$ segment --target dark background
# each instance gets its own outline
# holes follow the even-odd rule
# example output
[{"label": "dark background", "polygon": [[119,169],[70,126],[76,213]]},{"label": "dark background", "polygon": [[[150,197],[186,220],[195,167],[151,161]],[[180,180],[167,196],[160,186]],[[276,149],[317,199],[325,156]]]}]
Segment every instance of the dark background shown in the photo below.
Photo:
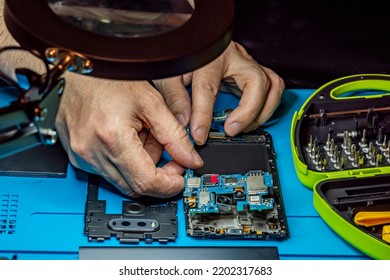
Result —
[{"label": "dark background", "polygon": [[235,23],[233,29],[233,38],[245,46],[250,54],[262,65],[269,67],[279,74],[284,80],[287,88],[317,88],[325,83],[342,76],[365,73],[377,73],[390,74],[390,1],[366,0],[345,1],[341,0],[235,0],[236,12]]},{"label": "dark background", "polygon": [[236,14],[233,39],[244,45],[248,51],[259,63],[272,69],[284,79],[287,88],[317,88],[323,84],[337,78],[347,75],[366,73],[383,73],[390,74],[390,1],[380,1],[374,0],[368,1],[358,0],[354,1],[332,0],[325,1],[307,0],[277,0],[273,1],[257,0],[236,0]]}]

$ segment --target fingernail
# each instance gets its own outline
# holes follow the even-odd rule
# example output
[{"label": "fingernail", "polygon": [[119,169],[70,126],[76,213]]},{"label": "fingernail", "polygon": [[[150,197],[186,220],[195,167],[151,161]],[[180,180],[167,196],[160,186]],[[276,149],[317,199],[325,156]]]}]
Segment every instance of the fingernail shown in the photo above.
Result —
[{"label": "fingernail", "polygon": [[239,133],[244,129],[243,125],[238,122],[233,122],[235,123],[230,124],[228,128],[228,131],[229,135],[233,136]]},{"label": "fingernail", "polygon": [[203,165],[203,161],[199,154],[194,150],[192,153],[192,156],[194,161],[197,166],[201,166]]},{"label": "fingernail", "polygon": [[197,129],[196,128],[195,135],[195,139],[197,143],[197,144],[201,144],[201,145],[205,143],[207,139],[207,132],[205,127],[201,127]]},{"label": "fingernail", "polygon": [[177,114],[176,117],[180,124],[185,127],[186,125],[186,123],[185,118],[183,114]]}]

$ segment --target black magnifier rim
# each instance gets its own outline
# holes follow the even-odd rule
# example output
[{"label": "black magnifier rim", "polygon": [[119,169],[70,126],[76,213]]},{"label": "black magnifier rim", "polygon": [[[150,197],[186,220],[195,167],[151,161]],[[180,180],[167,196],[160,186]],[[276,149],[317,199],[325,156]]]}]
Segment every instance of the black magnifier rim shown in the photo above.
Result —
[{"label": "black magnifier rim", "polygon": [[174,76],[192,71],[210,62],[220,55],[226,48],[231,40],[230,28],[234,17],[234,5],[233,0],[195,0],[195,8],[191,17],[188,21],[178,28],[168,32],[148,37],[130,38],[114,37],[92,33],[72,25],[59,17],[50,8],[47,0],[5,0],[4,16],[6,24],[11,33],[22,47],[34,49],[42,52],[49,47],[60,47],[84,54],[94,63],[94,71],[90,74],[93,76],[114,79],[148,80]]}]

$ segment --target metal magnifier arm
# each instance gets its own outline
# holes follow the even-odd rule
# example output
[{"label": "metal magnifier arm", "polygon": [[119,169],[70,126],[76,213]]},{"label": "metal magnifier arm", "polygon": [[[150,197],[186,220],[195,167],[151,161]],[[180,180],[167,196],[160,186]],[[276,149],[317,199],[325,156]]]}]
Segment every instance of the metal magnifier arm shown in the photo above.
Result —
[{"label": "metal magnifier arm", "polygon": [[[46,145],[54,145],[57,141],[57,133],[54,129],[55,118],[58,110],[61,95],[64,89],[65,82],[62,76],[66,70],[82,74],[86,74],[91,72],[93,68],[92,62],[82,55],[74,52],[56,48],[48,48],[45,53],[45,57],[30,49],[31,54],[44,61],[46,71],[43,75],[26,68],[19,68],[15,70],[16,81],[4,75],[0,75],[0,79],[10,86],[4,89],[13,92],[18,95],[16,100],[11,102],[7,107],[0,108],[0,159],[6,157],[41,144]],[[21,50],[23,48],[17,47],[7,47],[0,50],[0,52],[13,51]]]}]

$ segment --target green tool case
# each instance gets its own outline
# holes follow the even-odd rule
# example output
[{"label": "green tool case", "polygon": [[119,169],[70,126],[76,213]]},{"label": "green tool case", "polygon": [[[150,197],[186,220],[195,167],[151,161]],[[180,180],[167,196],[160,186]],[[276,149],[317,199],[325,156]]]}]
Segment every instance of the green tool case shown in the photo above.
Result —
[{"label": "green tool case", "polygon": [[299,179],[306,187],[314,189],[314,207],[329,226],[343,238],[351,244],[369,256],[376,259],[390,259],[390,79],[390,75],[372,74],[364,74],[345,77],[329,82],[317,90],[294,115],[291,128],[291,141],[294,164]]}]

